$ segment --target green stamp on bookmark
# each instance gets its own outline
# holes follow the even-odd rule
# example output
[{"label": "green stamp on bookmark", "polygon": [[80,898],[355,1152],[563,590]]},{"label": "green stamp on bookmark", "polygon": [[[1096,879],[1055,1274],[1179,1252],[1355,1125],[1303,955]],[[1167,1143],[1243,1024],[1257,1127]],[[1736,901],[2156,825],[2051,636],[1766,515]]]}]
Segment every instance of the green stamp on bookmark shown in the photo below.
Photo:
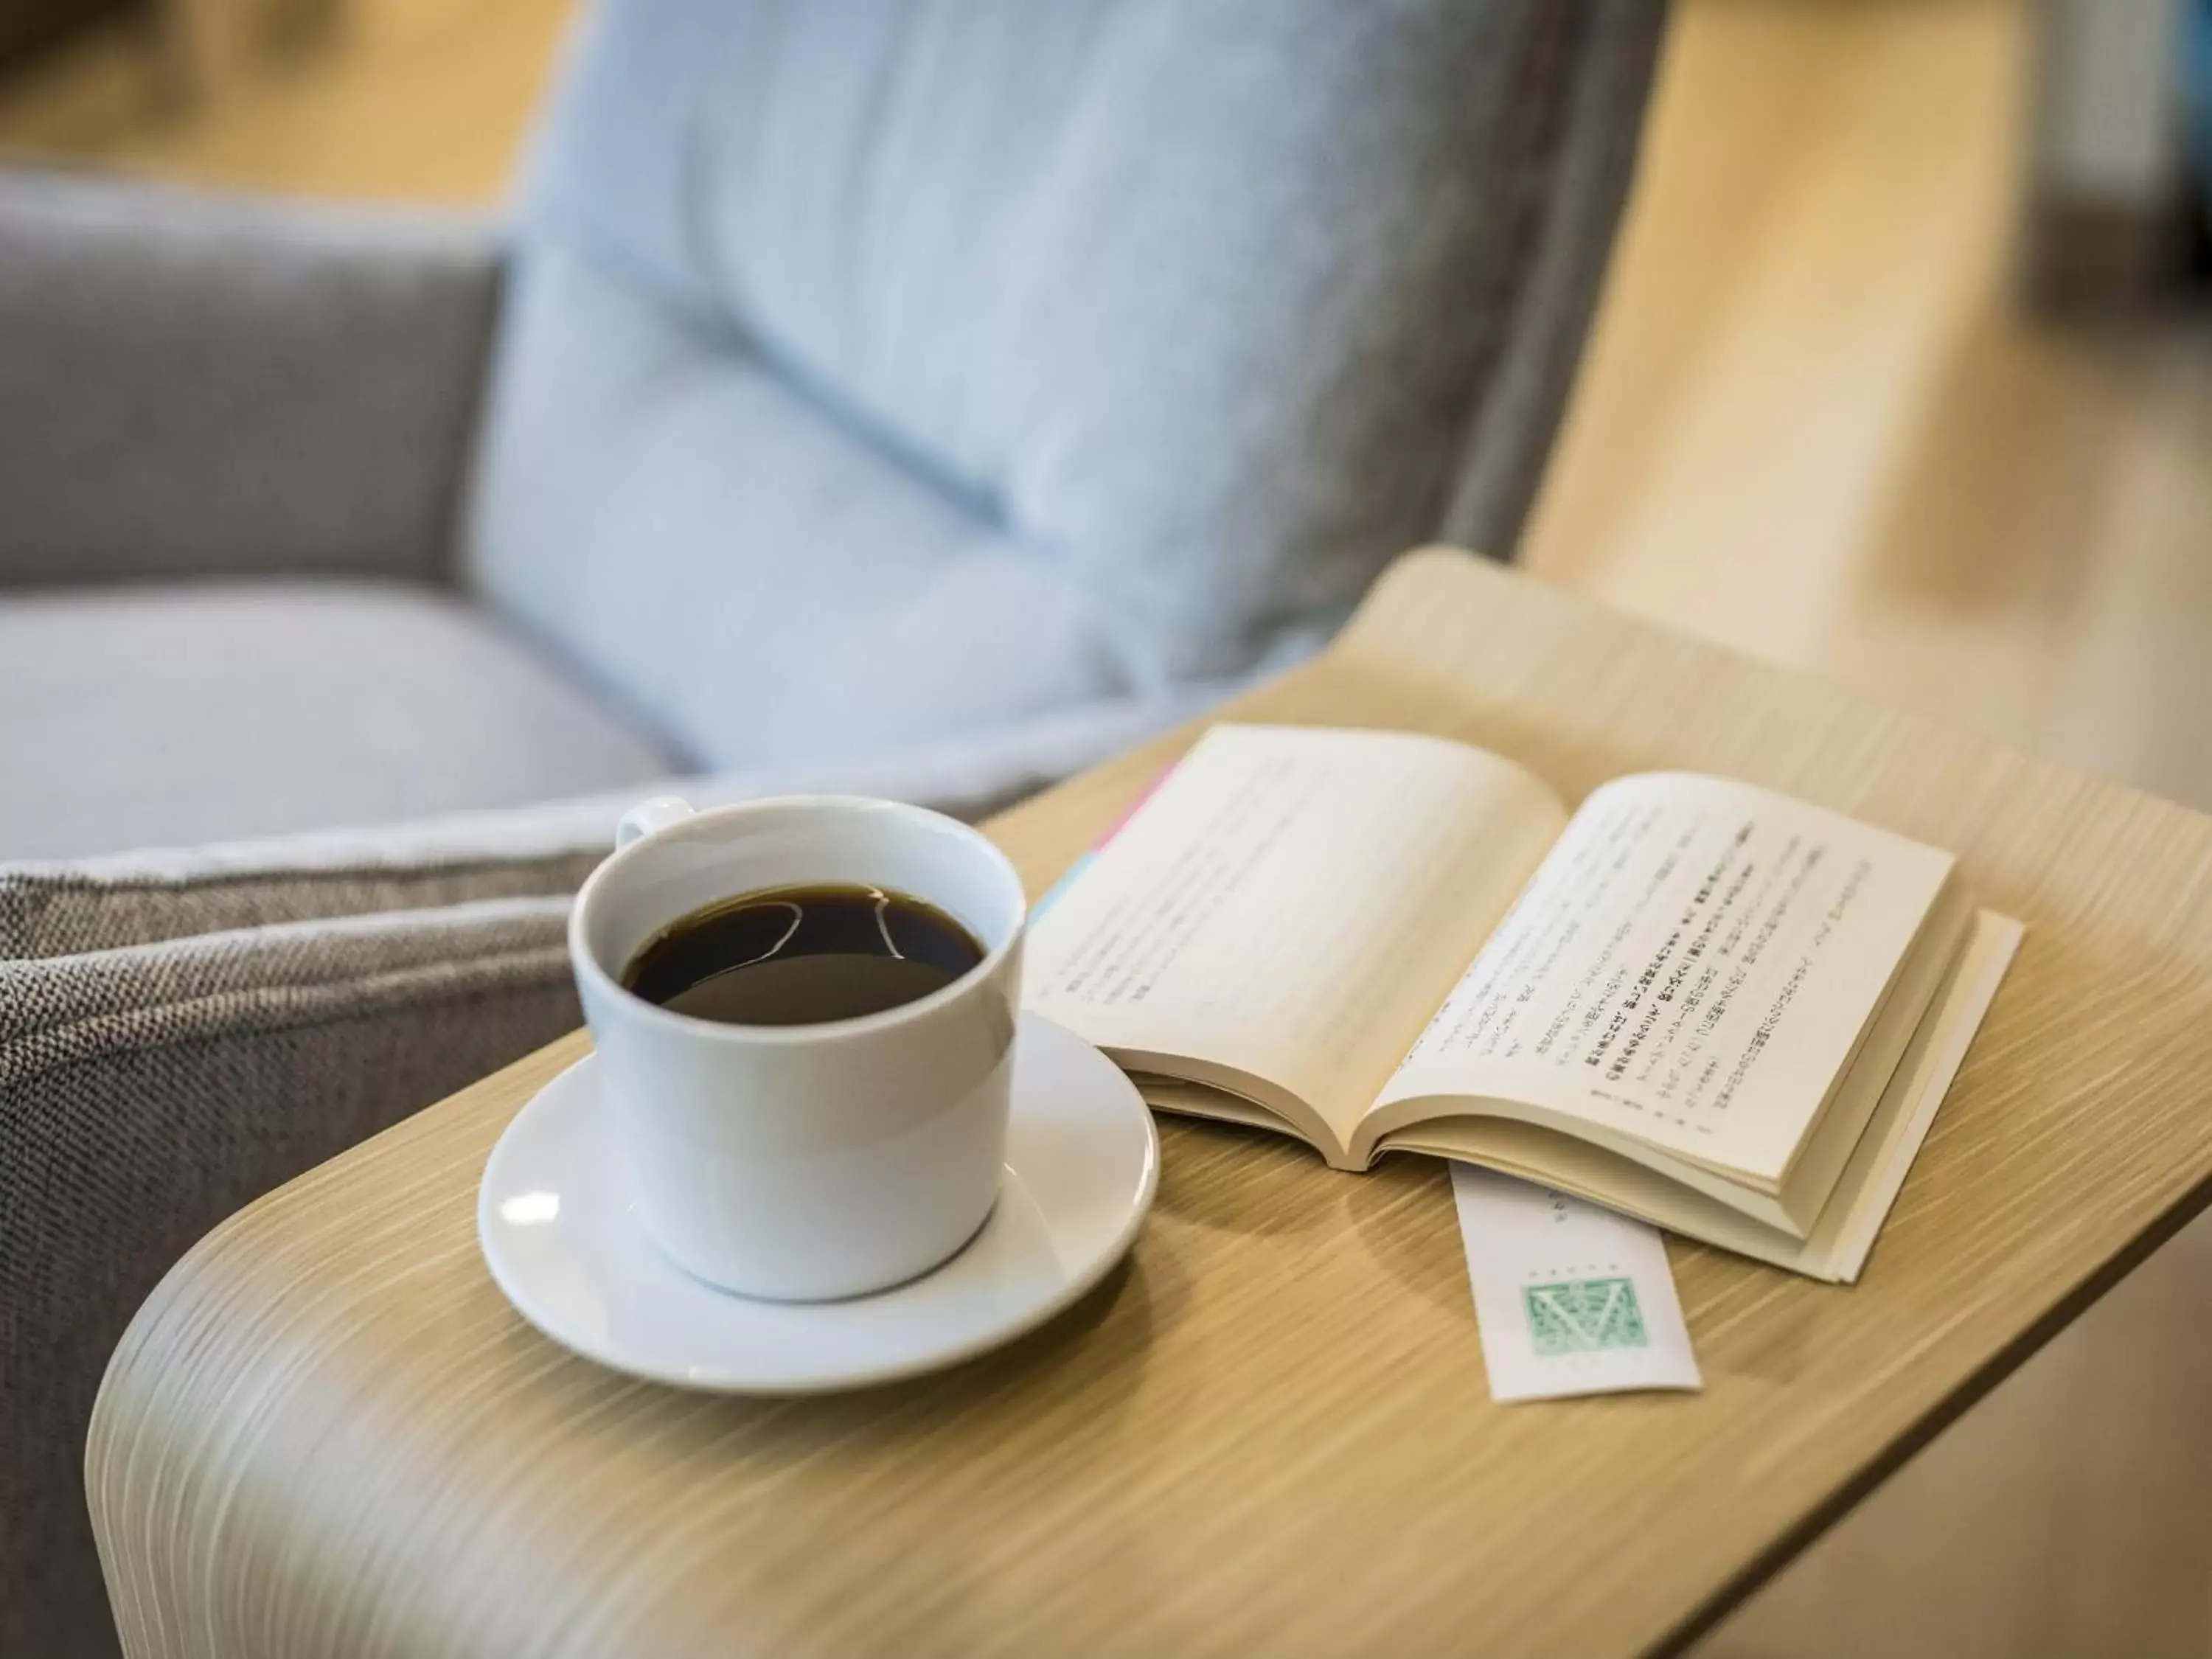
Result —
[{"label": "green stamp on bookmark", "polygon": [[1632,1280],[1619,1277],[1524,1286],[1521,1295],[1537,1357],[1646,1347],[1650,1343]]}]

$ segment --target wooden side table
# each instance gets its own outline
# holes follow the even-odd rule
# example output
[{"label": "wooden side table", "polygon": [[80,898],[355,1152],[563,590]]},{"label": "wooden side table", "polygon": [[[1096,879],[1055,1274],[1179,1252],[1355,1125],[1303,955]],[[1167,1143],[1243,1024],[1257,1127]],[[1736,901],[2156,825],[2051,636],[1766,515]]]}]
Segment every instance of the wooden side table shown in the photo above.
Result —
[{"label": "wooden side table", "polygon": [[[219,1227],[168,1276],[133,1324],[108,1370],[87,1457],[91,1506],[128,1653],[155,1656],[1280,1653],[1627,1655],[1668,1650],[1713,1620],[2202,1206],[2212,1192],[2212,820],[1633,623],[1490,565],[1431,552],[1401,561],[1326,655],[1237,706],[1248,718],[1420,726],[1486,744],[1530,764],[1572,797],[1627,768],[1684,766],[1751,777],[1954,848],[1984,901],[2028,921],[2030,934],[1858,1287],[1829,1288],[1689,1245],[1670,1246],[1708,1386],[1703,1394],[1495,1407],[1488,1400],[1444,1171],[1414,1158],[1349,1179],[1283,1141],[1213,1126],[1166,1121],[1161,1200],[1130,1263],[1070,1316],[1000,1354],[933,1379],[841,1398],[766,1403],[688,1395],[605,1372],[539,1338],[500,1298],[477,1253],[473,1191],[492,1141],[530,1092],[583,1048],[567,1038],[295,1182]],[[1050,792],[993,825],[1036,890],[1050,881],[1189,738],[1185,732]]]}]

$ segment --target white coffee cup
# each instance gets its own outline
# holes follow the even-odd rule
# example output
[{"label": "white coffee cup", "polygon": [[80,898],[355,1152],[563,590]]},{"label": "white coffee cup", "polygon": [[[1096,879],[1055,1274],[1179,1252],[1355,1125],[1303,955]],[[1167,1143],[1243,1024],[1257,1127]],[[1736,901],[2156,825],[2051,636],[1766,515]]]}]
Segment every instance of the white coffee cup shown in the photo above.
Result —
[{"label": "white coffee cup", "polygon": [[[669,796],[642,803],[621,820],[617,849],[583,884],[570,917],[568,947],[644,1229],[673,1261],[712,1285],[759,1297],[811,1301],[864,1294],[917,1276],[955,1255],[987,1220],[999,1189],[1006,1137],[1026,904],[1019,878],[1004,854],[979,832],[933,811],[892,802],[848,797],[790,797],[701,811]],[[641,947],[672,922],[718,900],[762,889],[822,883],[859,884],[907,894],[950,914],[985,948],[983,960],[957,980],[919,1000],[864,1017],[817,1024],[754,1027],[713,1022],[665,1010],[623,988],[619,976]]]}]

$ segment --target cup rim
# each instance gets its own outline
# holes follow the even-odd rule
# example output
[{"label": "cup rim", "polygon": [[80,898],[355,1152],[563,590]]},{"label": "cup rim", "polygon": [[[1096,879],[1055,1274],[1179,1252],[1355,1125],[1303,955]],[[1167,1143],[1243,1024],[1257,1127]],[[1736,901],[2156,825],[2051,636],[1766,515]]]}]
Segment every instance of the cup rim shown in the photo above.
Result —
[{"label": "cup rim", "polygon": [[[1021,877],[1003,849],[975,827],[929,808],[884,798],[848,794],[799,794],[769,797],[696,810],[690,817],[618,848],[596,866],[577,891],[570,908],[566,937],[573,970],[617,997],[629,1012],[669,1030],[753,1044],[793,1044],[871,1034],[896,1028],[971,994],[1021,943],[1028,920],[1029,901]],[[1003,938],[988,948],[979,961],[955,979],[920,998],[868,1015],[791,1025],[763,1025],[708,1020],[672,1011],[639,996],[605,969],[583,938],[587,906],[604,884],[663,836],[676,838],[711,822],[799,810],[860,811],[949,825],[990,858],[1014,897],[1013,915]]]}]

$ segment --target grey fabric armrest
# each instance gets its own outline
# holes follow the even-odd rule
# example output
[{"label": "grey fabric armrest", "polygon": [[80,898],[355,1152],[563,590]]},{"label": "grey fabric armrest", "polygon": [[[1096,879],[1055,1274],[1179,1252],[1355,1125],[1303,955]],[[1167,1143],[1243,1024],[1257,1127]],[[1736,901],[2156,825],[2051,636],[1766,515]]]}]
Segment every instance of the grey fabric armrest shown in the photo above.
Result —
[{"label": "grey fabric armrest", "polygon": [[0,965],[0,1654],[87,1655],[114,1651],[115,1638],[85,1506],[82,1474],[86,1424],[108,1356],[138,1304],[194,1240],[243,1204],[579,1023],[563,943],[566,895],[251,929]]},{"label": "grey fabric armrest", "polygon": [[110,1352],[139,1304],[191,1243],[240,1206],[580,1023],[563,940],[568,900],[610,839],[514,813],[76,862],[0,866],[0,1654],[112,1654],[116,1643],[82,1493],[85,1425]]},{"label": "grey fabric armrest", "polygon": [[283,569],[435,577],[445,565],[495,313],[502,253],[491,228],[458,218],[287,204],[117,181],[0,170],[0,582],[14,585]]}]

